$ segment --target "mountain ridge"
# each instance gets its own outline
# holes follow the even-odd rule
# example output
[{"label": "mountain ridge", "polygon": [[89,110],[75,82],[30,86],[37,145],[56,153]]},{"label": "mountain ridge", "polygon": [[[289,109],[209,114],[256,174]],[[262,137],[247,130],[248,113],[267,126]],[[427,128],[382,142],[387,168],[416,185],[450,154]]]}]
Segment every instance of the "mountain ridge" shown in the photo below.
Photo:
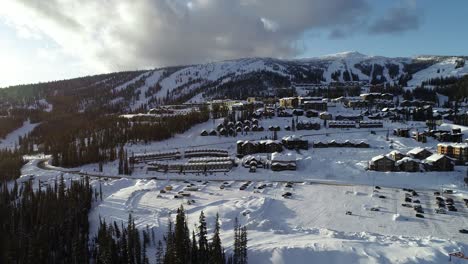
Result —
[{"label": "mountain ridge", "polygon": [[362,84],[378,85],[380,84],[397,85],[412,89],[431,79],[438,78],[461,77],[468,74],[467,56],[445,56],[427,55],[410,58],[406,57],[397,57],[393,58],[381,56],[368,55],[355,51],[347,51],[318,57],[295,59],[260,58],[245,58],[181,66],[156,68],[150,70],[99,75],[81,78],[83,80],[59,89],[47,84],[25,85],[32,90],[36,87],[46,87],[35,93],[36,100],[50,97],[55,94],[75,95],[79,94],[77,105],[83,111],[91,105],[105,105],[112,109],[118,109],[125,112],[132,112],[157,106],[162,104],[188,102],[207,100],[214,98],[277,95],[278,89],[289,88],[294,83],[325,85],[332,83],[358,82]]}]

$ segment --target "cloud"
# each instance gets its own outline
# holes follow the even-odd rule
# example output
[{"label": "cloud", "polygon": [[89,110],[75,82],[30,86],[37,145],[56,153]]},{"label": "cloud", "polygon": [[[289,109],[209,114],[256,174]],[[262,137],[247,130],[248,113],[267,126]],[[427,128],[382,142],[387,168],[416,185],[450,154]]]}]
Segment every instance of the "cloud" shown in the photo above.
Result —
[{"label": "cloud", "polygon": [[388,10],[386,15],[381,18],[376,20],[369,28],[369,33],[374,34],[389,34],[400,33],[412,30],[418,29],[421,23],[422,17],[421,13],[416,12],[416,10],[408,7],[396,7]]},{"label": "cloud", "polygon": [[78,58],[95,69],[109,71],[194,63],[251,56],[292,57],[298,55],[301,51],[297,43],[307,30],[335,28],[355,23],[357,17],[361,17],[367,14],[370,8],[367,0],[293,0],[289,1],[279,0],[110,0],[103,1],[89,0],[77,1],[73,0],[7,0],[2,5],[1,17],[19,26],[53,41],[65,52]]}]

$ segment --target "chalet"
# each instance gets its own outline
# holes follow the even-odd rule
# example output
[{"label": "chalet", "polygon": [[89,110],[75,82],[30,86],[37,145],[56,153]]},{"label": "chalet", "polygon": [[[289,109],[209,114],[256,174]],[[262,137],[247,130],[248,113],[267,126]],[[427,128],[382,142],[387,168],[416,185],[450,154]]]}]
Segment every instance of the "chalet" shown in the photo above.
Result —
[{"label": "chalet", "polygon": [[434,138],[441,142],[457,142],[460,138],[460,136],[456,136],[455,140],[453,136],[450,132],[444,131],[438,131],[433,133]]},{"label": "chalet", "polygon": [[217,136],[217,134],[216,130],[212,129],[209,133],[210,136]]},{"label": "chalet", "polygon": [[394,171],[395,169],[395,161],[393,160],[389,157],[383,155],[379,155],[371,159],[370,163],[369,164],[369,168],[370,170],[381,171]]},{"label": "chalet", "polygon": [[423,143],[426,143],[427,142],[427,138],[425,133],[422,133],[416,132],[413,137],[416,141]]},{"label": "chalet", "polygon": [[238,141],[237,142],[237,154],[241,156],[257,153],[257,148],[255,143],[251,141],[246,141],[240,140]]},{"label": "chalet", "polygon": [[407,129],[399,128],[398,129],[394,129],[393,134],[394,135],[400,137],[404,137],[408,138],[410,136],[409,131],[411,130]]},{"label": "chalet", "polygon": [[421,169],[421,164],[419,160],[414,159],[407,157],[405,157],[395,162],[396,166],[396,167],[399,171],[410,172],[419,172],[423,169]]},{"label": "chalet", "polygon": [[319,118],[323,120],[332,120],[332,114],[331,114],[327,112],[322,112],[321,114],[320,112]]},{"label": "chalet", "polygon": [[279,101],[280,106],[286,108],[295,108],[299,106],[299,98],[297,97],[287,97],[285,98],[280,98]]},{"label": "chalet", "polygon": [[319,116],[319,112],[318,112],[314,110],[307,110],[306,113],[306,117],[310,118],[313,117],[317,117]]},{"label": "chalet", "polygon": [[434,171],[453,171],[454,167],[454,163],[453,160],[445,155],[437,154],[433,154],[424,160],[423,162],[429,170]]},{"label": "chalet", "polygon": [[281,152],[283,149],[282,145],[279,141],[273,140],[263,140],[259,142],[261,144],[259,144],[261,152],[266,153]]},{"label": "chalet", "polygon": [[319,123],[303,122],[298,122],[296,125],[296,129],[299,130],[318,130],[320,129],[320,125]]},{"label": "chalet", "polygon": [[201,130],[203,131],[199,134],[202,136],[208,136],[209,135],[207,131],[205,130]]},{"label": "chalet", "polygon": [[292,117],[293,115],[293,114],[287,111],[281,111],[278,113],[278,117]]},{"label": "chalet", "polygon": [[242,165],[247,168],[252,168],[250,167],[255,166],[256,168],[261,167],[263,167],[265,164],[264,160],[258,157],[253,156],[249,155],[249,156],[244,157],[242,161]]},{"label": "chalet", "polygon": [[468,161],[468,144],[466,143],[453,143],[449,144],[445,143],[441,143],[437,145],[437,150],[438,154],[441,154],[446,155],[452,158],[459,164],[466,164]]},{"label": "chalet", "polygon": [[393,160],[398,161],[406,157],[407,157],[407,156],[399,151],[395,150],[392,151],[387,155],[393,159]]},{"label": "chalet", "polygon": [[294,109],[292,113],[293,115],[298,116],[303,116],[304,114],[304,110],[300,109]]},{"label": "chalet", "polygon": [[274,171],[295,170],[297,169],[296,159],[295,155],[291,153],[286,154],[282,154],[276,152],[272,154],[271,161],[271,169]]},{"label": "chalet", "polygon": [[266,153],[281,152],[283,149],[282,144],[278,141],[270,140],[252,141],[246,140],[248,141],[239,140],[237,143],[237,155],[239,156],[243,156],[258,153]]},{"label": "chalet", "polygon": [[432,155],[433,153],[427,149],[425,148],[417,147],[407,152],[407,156],[416,159],[423,160]]},{"label": "chalet", "polygon": [[308,141],[306,140],[304,140],[298,137],[293,135],[294,136],[287,136],[282,138],[282,143],[285,148],[290,149],[302,149],[307,150],[308,148]]},{"label": "chalet", "polygon": [[304,103],[302,105],[305,111],[306,110],[310,110],[323,111],[327,111],[328,109],[328,107],[327,102],[321,100],[319,101],[304,101]]}]

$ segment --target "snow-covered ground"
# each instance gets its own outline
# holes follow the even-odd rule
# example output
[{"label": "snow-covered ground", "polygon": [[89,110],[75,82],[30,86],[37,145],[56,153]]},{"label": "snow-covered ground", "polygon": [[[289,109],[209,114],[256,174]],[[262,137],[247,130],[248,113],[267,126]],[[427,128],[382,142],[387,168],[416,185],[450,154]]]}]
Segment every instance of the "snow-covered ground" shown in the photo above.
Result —
[{"label": "snow-covered ground", "polygon": [[[227,250],[231,250],[233,240],[232,227],[235,216],[248,227],[249,239],[249,259],[251,263],[448,263],[448,253],[456,251],[468,252],[468,236],[457,231],[468,226],[468,209],[461,200],[468,197],[468,190],[463,185],[463,177],[466,173],[466,168],[457,166],[454,172],[434,172],[418,173],[365,171],[367,163],[372,157],[395,150],[406,152],[415,147],[427,147],[435,151],[436,141],[429,139],[425,145],[410,138],[400,138],[392,135],[393,128],[410,127],[421,129],[422,123],[412,122],[406,124],[385,122],[383,129],[323,129],[316,131],[279,131],[278,137],[295,134],[312,141],[364,141],[371,145],[369,149],[345,148],[331,148],[302,150],[297,153],[298,171],[276,172],[259,168],[256,173],[249,173],[247,168],[239,166],[227,173],[216,173],[207,175],[147,172],[143,169],[137,169],[131,177],[119,179],[92,178],[92,184],[97,189],[102,185],[103,201],[96,204],[89,217],[91,224],[90,234],[95,234],[100,217],[110,221],[125,222],[131,213],[140,229],[150,226],[156,233],[156,239],[161,239],[166,229],[168,218],[183,203],[189,218],[189,227],[193,229],[201,210],[206,213],[211,230],[215,214],[220,213],[223,243]],[[252,132],[236,137],[203,137],[199,135],[203,129],[210,130],[218,124],[221,120],[210,120],[166,141],[125,146],[129,151],[137,153],[190,148],[216,148],[227,149],[233,156],[236,150],[236,141],[240,139],[260,139],[272,136],[272,132]],[[52,184],[59,175],[63,174],[67,180],[81,178],[74,172],[44,170],[37,167],[40,157],[30,157],[30,161],[23,168],[23,175],[34,175],[45,184]],[[444,215],[435,213],[436,208],[434,191],[441,191],[448,188],[456,191],[452,196],[459,211]],[[402,187],[415,189],[419,194],[418,198],[425,212],[424,219],[416,217],[413,209],[402,206],[405,196]],[[288,126],[293,118],[260,119],[260,125],[266,128],[271,125]],[[189,192],[192,196],[182,199],[173,197],[190,183],[199,190]],[[117,175],[117,162],[104,164],[104,175]],[[360,113],[339,106],[328,110],[334,115]],[[97,164],[91,164],[74,169],[96,175]],[[253,181],[246,190],[240,191],[239,187],[248,180]],[[320,119],[301,117],[300,120],[324,123]],[[170,184],[173,190],[163,194],[159,191]],[[286,192],[292,192],[292,197],[288,200],[281,196]],[[458,126],[444,123],[440,128],[447,129]],[[291,189],[284,186],[287,181],[295,182]],[[149,256],[154,256],[154,249],[148,249]],[[375,184],[383,187],[376,193]],[[461,127],[464,133],[468,133],[468,127]],[[263,184],[267,186],[263,189],[256,189]],[[346,215],[345,211],[351,211],[353,215]],[[387,142],[387,130],[390,134]]]},{"label": "snow-covered ground", "polygon": [[456,68],[457,61],[461,59],[454,57],[452,58],[448,58],[427,68],[417,72],[414,74],[412,79],[408,83],[408,87],[415,87],[419,85],[424,81],[437,78],[444,77],[444,78],[451,77],[461,77],[468,74],[468,65],[465,64],[463,67]]},{"label": "snow-covered ground", "polygon": [[39,123],[33,124],[28,120],[23,123],[22,127],[19,128],[7,135],[5,139],[0,139],[0,149],[13,149],[19,146],[18,145],[19,136],[23,136],[31,132]]}]

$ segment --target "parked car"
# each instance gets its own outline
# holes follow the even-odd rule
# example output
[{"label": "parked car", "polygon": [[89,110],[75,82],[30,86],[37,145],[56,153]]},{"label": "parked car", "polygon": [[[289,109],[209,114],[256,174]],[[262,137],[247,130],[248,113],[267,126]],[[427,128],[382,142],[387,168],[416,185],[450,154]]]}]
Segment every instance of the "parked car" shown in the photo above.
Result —
[{"label": "parked car", "polygon": [[435,210],[435,212],[439,214],[446,214],[446,211],[443,209],[439,209],[441,208]]},{"label": "parked car", "polygon": [[387,197],[383,195],[379,195],[381,196],[378,196],[378,198],[385,199]]},{"label": "parked car", "polygon": [[419,205],[420,201],[418,200],[413,200],[413,203],[418,203]]},{"label": "parked car", "polygon": [[372,211],[380,211],[380,209],[375,207],[373,207],[369,210]]},{"label": "parked car", "polygon": [[420,218],[424,218],[424,215],[418,213],[417,215],[416,213],[416,217]]},{"label": "parked car", "polygon": [[400,204],[404,207],[407,207],[412,208],[412,205],[406,203],[402,203],[404,204]]},{"label": "parked car", "polygon": [[453,194],[453,190],[448,189],[443,191],[445,192],[443,193],[448,194]]},{"label": "parked car", "polygon": [[468,230],[466,229],[460,229],[459,232],[464,234],[468,234]]}]

